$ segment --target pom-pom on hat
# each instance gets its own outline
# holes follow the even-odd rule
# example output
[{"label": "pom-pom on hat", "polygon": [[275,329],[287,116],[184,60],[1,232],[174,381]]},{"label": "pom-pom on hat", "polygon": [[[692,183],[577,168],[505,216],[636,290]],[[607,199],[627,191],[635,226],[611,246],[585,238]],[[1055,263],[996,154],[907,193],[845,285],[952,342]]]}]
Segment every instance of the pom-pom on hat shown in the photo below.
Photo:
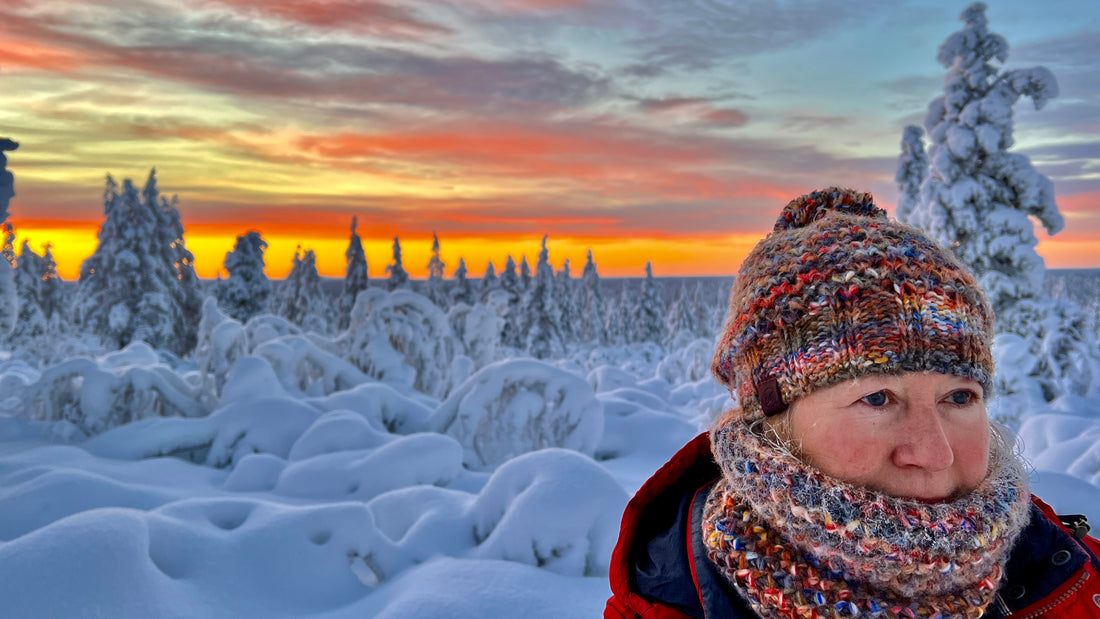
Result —
[{"label": "pom-pom on hat", "polygon": [[932,372],[967,377],[979,383],[988,395],[992,387],[992,311],[972,274],[943,249],[914,228],[889,220],[885,211],[875,205],[871,194],[833,187],[808,194],[791,201],[781,213],[772,232],[756,245],[742,264],[732,289],[730,309],[712,364],[713,374],[738,397],[740,413],[747,421],[782,412],[791,402],[815,390],[870,374],[899,374],[905,372]]}]

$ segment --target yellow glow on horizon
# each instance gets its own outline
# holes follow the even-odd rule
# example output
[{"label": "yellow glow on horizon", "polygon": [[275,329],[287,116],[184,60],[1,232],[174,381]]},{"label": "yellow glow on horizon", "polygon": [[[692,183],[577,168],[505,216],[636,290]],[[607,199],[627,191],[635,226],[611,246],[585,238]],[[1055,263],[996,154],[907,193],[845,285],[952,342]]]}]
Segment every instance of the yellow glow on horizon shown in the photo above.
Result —
[{"label": "yellow glow on horizon", "polygon": [[[729,276],[735,274],[743,258],[763,235],[755,232],[701,237],[652,238],[549,237],[548,246],[555,271],[560,270],[565,259],[570,259],[572,277],[580,277],[590,247],[602,277],[642,277],[646,260],[653,262],[655,276]],[[524,254],[534,272],[541,243],[540,235],[488,236],[459,236],[440,232],[441,256],[446,264],[445,277],[452,277],[460,257],[465,259],[469,277],[480,278],[491,260],[500,275],[510,254],[519,265]],[[289,272],[297,246],[315,251],[320,274],[327,277],[343,277],[346,264],[344,256],[348,241],[346,228],[332,227],[332,235],[324,235],[317,229],[302,230],[303,236],[294,235],[290,226],[279,226],[276,231],[262,233],[269,246],[265,253],[266,271],[272,279],[281,279]],[[62,277],[67,280],[77,279],[81,263],[96,249],[98,224],[45,221],[22,224],[14,218],[16,252],[26,238],[34,251],[41,253],[45,243],[50,243]],[[195,225],[186,237],[187,246],[196,257],[196,270],[202,279],[228,275],[221,266],[226,253],[232,250],[236,237],[248,227],[216,224]],[[1038,248],[1048,268],[1095,268],[1097,240],[1041,239]],[[430,235],[401,236],[404,267],[414,279],[426,279],[432,239]],[[386,278],[385,268],[392,260],[392,237],[362,237],[371,278]]]},{"label": "yellow glow on horizon", "polygon": [[1044,259],[1046,268],[1053,269],[1067,269],[1100,268],[1097,261],[1100,256],[1100,239],[1058,239],[1049,237],[1040,240],[1036,248],[1038,252]]},{"label": "yellow glow on horizon", "polygon": [[79,276],[81,263],[93,253],[98,243],[97,235],[99,227],[58,225],[49,225],[23,228],[19,226],[18,222],[9,220],[13,225],[16,236],[15,249],[17,255],[24,240],[28,240],[32,250],[39,254],[44,253],[44,244],[49,243],[61,277],[66,280],[76,280]]}]

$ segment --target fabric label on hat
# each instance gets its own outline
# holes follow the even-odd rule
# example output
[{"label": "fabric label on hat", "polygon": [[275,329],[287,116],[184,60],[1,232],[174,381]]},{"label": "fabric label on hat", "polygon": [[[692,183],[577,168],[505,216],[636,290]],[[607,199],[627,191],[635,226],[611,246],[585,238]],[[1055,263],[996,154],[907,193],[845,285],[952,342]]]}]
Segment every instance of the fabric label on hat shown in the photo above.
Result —
[{"label": "fabric label on hat", "polygon": [[783,412],[786,408],[779,390],[778,382],[776,378],[772,377],[761,382],[756,386],[757,396],[763,412],[765,416],[769,416]]}]

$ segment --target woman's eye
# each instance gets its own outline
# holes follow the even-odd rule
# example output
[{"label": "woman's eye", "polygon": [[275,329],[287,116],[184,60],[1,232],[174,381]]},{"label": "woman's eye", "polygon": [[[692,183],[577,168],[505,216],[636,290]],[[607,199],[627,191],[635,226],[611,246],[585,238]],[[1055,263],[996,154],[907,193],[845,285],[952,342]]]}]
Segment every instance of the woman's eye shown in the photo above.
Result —
[{"label": "woman's eye", "polygon": [[972,392],[965,390],[954,391],[950,396],[950,399],[953,404],[961,406],[967,405],[973,402],[975,396]]},{"label": "woman's eye", "polygon": [[870,406],[875,407],[883,407],[888,401],[888,397],[885,391],[879,391],[863,397],[861,401]]}]

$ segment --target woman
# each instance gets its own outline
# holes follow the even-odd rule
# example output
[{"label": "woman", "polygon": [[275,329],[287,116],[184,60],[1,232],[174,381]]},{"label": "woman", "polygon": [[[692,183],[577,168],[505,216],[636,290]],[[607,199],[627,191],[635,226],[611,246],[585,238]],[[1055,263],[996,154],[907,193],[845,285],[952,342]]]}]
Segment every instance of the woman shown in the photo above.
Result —
[{"label": "woman", "polygon": [[713,372],[737,396],[738,405],[673,457],[639,491],[627,507],[611,567],[612,593],[604,617],[792,618],[861,617],[1100,617],[1100,545],[1077,520],[1071,530],[1029,491],[1024,467],[1005,437],[989,423],[984,404],[992,385],[992,313],[974,278],[947,253],[914,229],[888,220],[868,194],[832,188],[802,196],[786,206],[771,233],[744,260],[732,291],[730,311],[714,357]]}]

